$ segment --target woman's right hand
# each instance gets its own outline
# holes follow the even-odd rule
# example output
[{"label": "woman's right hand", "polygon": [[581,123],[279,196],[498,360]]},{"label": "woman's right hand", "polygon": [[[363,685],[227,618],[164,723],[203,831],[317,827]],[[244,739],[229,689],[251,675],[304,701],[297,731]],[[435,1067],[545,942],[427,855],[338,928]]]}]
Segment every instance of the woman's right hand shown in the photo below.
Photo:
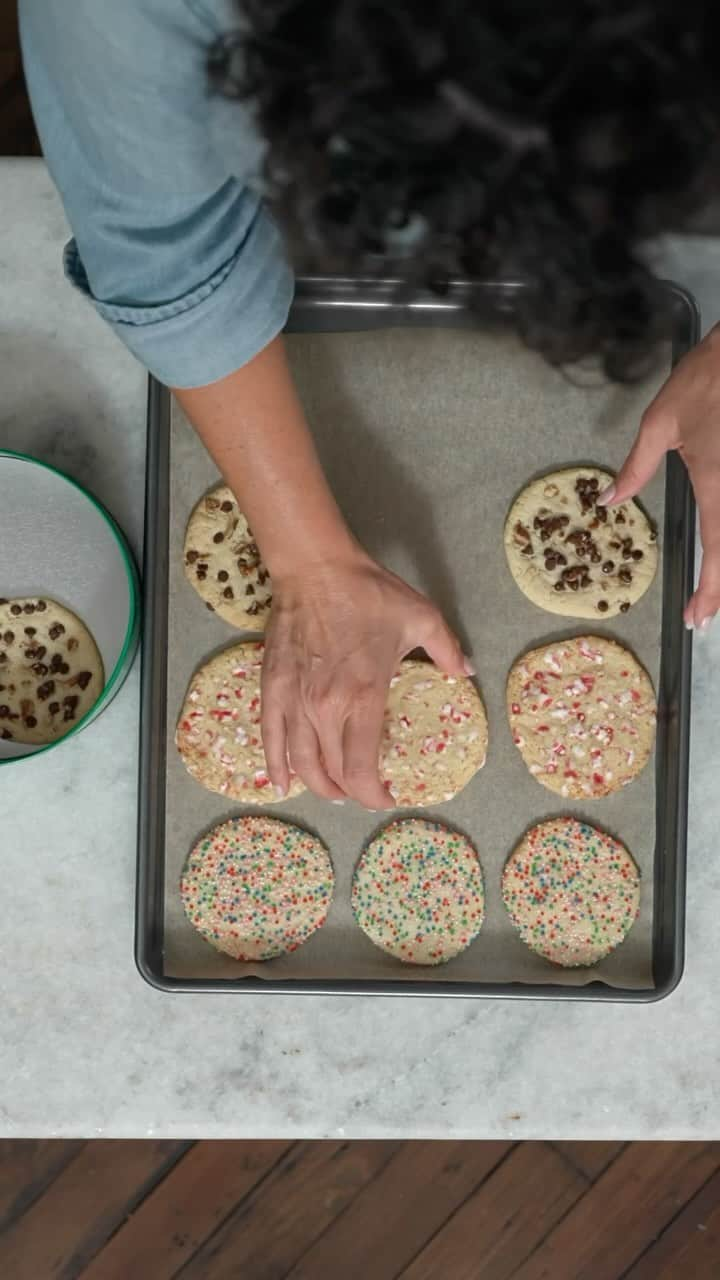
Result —
[{"label": "woman's right hand", "polygon": [[290,783],[289,765],[315,794],[338,802],[350,797],[369,809],[391,808],[392,801],[380,780],[378,762],[383,717],[390,681],[400,660],[417,647],[423,648],[441,670],[455,676],[474,674],[474,669],[438,610],[429,601],[357,548],[344,551],[339,557],[305,565],[285,578],[273,574],[273,607],[266,640],[262,693],[262,731],[269,776],[279,793],[286,794]]}]

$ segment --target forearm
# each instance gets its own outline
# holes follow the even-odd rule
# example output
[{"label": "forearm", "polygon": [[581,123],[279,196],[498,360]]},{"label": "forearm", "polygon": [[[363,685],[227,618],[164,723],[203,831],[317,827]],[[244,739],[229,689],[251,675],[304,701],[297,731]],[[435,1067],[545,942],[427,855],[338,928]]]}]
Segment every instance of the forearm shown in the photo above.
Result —
[{"label": "forearm", "polygon": [[248,364],[227,377],[204,387],[174,390],[175,395],[234,493],[253,530],[273,579],[294,574],[296,567],[356,553],[358,549],[342,518],[325,479],[286,361],[282,338],[278,337]]}]

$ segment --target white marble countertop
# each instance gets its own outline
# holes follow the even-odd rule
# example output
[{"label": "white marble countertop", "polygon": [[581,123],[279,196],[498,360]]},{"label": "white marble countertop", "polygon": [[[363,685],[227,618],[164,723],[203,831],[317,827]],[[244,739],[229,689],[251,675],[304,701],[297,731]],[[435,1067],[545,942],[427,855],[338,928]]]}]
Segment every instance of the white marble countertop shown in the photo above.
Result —
[{"label": "white marble countertop", "polygon": [[[221,1137],[720,1138],[720,1095],[715,1078],[720,1056],[715,960],[720,881],[716,843],[720,820],[716,710],[720,705],[720,626],[695,646],[686,977],[672,996],[653,1006],[495,1001],[160,994],[140,980],[132,958],[138,707],[138,669],[103,716],[63,748],[2,772],[0,861],[4,924],[0,953],[0,1134],[6,1136]],[[139,551],[143,505],[145,374],[61,276],[59,251],[68,231],[42,161],[0,160],[0,445],[29,451],[68,470],[106,502]],[[666,246],[663,269],[696,292],[707,324],[720,318],[720,243],[687,239]]]}]

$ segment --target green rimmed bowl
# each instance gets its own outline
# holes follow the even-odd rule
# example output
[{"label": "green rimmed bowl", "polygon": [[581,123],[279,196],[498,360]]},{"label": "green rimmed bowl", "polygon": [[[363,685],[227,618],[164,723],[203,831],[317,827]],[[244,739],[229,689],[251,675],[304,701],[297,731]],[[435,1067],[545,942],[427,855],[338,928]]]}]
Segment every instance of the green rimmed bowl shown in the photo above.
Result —
[{"label": "green rimmed bowl", "polygon": [[93,707],[63,737],[44,745],[32,745],[0,740],[0,765],[14,763],[60,746],[92,722],[107,706],[123,684],[137,650],[140,628],[139,577],[130,548],[115,521],[95,498],[67,475],[26,455],[0,450],[0,596],[17,597],[38,595],[53,598],[80,617],[94,637],[104,664],[105,686]]}]

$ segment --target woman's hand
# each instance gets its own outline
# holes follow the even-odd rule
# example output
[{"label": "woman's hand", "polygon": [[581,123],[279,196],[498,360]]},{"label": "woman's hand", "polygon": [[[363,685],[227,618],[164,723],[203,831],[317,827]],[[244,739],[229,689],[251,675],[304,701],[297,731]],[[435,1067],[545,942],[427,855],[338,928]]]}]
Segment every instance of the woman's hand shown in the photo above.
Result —
[{"label": "woman's hand", "polygon": [[315,794],[339,802],[349,797],[372,809],[387,809],[392,803],[379,778],[378,761],[383,717],[389,683],[399,661],[416,647],[422,647],[442,671],[456,676],[475,672],[436,607],[401,580],[369,558],[358,547],[336,559],[309,565],[285,579],[273,577],[273,602],[263,666],[262,711],[263,738],[269,776],[280,793],[285,794],[289,785],[288,763]]},{"label": "woman's hand", "polygon": [[680,361],[659,393],[644,413],[635,443],[613,486],[601,496],[605,505],[614,505],[635,496],[652,477],[667,451],[676,449],[687,466],[698,506],[703,554],[702,567],[697,589],[686,606],[684,616],[687,627],[705,631],[720,606],[720,325]]}]

